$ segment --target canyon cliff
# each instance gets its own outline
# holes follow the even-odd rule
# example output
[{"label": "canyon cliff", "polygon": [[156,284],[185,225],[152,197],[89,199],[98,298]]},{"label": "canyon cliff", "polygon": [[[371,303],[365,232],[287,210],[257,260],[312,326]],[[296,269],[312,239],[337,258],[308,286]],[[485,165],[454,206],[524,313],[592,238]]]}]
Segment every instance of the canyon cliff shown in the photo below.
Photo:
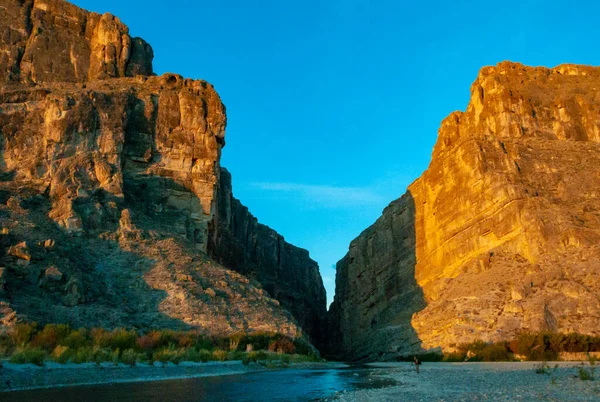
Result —
[{"label": "canyon cliff", "polygon": [[465,112],[454,112],[442,122],[430,165],[401,198],[390,204],[376,222],[351,243],[348,254],[337,264],[335,299],[329,313],[331,355],[348,360],[390,360],[424,351],[452,351],[456,345],[480,339],[487,341],[509,340],[520,332],[554,331],[600,335],[600,68],[564,64],[555,68],[527,67],[517,63],[503,62],[496,66],[483,68],[471,88],[471,99]]},{"label": "canyon cliff", "polygon": [[6,0],[0,10],[1,53],[0,66],[4,71],[0,92],[0,249],[0,325],[10,325],[19,320],[65,322],[84,327],[194,328],[216,336],[241,331],[276,331],[292,336],[310,335],[313,340],[320,339],[325,313],[325,293],[316,263],[304,251],[285,242],[279,234],[258,223],[232,195],[230,175],[220,167],[221,150],[225,144],[226,112],[218,94],[207,81],[186,79],[176,74],[152,75],[153,49],[141,39],[130,37],[127,27],[114,16],[93,14],[61,0]]}]

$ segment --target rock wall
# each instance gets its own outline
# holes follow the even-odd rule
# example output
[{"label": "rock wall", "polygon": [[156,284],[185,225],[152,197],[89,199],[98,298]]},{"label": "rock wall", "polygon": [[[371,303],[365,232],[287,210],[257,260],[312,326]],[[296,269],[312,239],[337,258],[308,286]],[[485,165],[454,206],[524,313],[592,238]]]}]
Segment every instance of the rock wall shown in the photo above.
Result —
[{"label": "rock wall", "polygon": [[220,154],[226,122],[224,107],[212,86],[202,81],[183,80],[180,76],[169,74],[164,76],[89,82],[83,87],[65,84],[41,86],[13,91],[5,91],[0,94],[2,137],[2,168],[11,182],[30,183],[47,195],[53,207],[47,215],[68,232],[107,230],[116,227],[124,204],[128,201],[150,215],[158,215],[170,220],[176,232],[193,239],[201,251],[206,250],[208,224],[214,214]]},{"label": "rock wall", "polygon": [[317,263],[311,259],[307,251],[287,243],[281,235],[268,227],[259,223],[255,217],[233,195],[230,174],[226,169],[221,170],[218,201],[219,205],[212,233],[212,242],[209,246],[209,252],[214,259],[226,266],[235,267],[236,270],[244,275],[258,280],[269,294],[277,300],[294,315],[302,327],[316,343],[320,345],[325,333],[326,295]]},{"label": "rock wall", "polygon": [[[19,319],[45,322],[68,322],[76,326],[195,328],[216,336],[241,331],[274,331],[298,337],[319,332],[316,321],[325,315],[325,296],[318,268],[305,251],[291,246],[276,233],[262,226],[234,201],[234,210],[224,201],[231,192],[229,173],[224,173],[226,188],[220,190],[220,158],[226,127],[225,108],[213,87],[205,81],[185,79],[175,74],[152,76],[152,49],[140,39],[131,39],[127,28],[115,16],[89,13],[61,0],[8,0],[0,7],[1,67],[6,70],[0,91],[0,327]],[[239,243],[231,250],[229,223],[218,218],[236,215],[253,222],[256,237],[252,243]]]},{"label": "rock wall", "polygon": [[0,78],[0,83],[21,82],[39,83],[46,82],[85,82],[91,80],[152,74],[153,49],[141,38],[131,38],[125,25],[117,18],[109,14],[100,15],[88,12],[62,0],[5,0],[0,10],[0,24],[2,35],[0,39],[0,69],[4,72]]},{"label": "rock wall", "polygon": [[[600,117],[600,69],[586,66],[564,65],[551,69],[505,62],[493,67],[483,68],[471,89],[471,99],[466,112],[455,112],[442,122],[430,165],[426,172],[409,187],[405,195],[386,209],[377,223],[354,240],[346,257],[338,263],[335,301],[329,318],[340,347],[332,346],[333,353],[347,359],[384,360],[424,350],[452,350],[453,345],[478,339],[493,341],[511,338],[520,331],[548,330],[600,334],[600,192]],[[414,204],[414,211],[411,216],[409,204]]]}]

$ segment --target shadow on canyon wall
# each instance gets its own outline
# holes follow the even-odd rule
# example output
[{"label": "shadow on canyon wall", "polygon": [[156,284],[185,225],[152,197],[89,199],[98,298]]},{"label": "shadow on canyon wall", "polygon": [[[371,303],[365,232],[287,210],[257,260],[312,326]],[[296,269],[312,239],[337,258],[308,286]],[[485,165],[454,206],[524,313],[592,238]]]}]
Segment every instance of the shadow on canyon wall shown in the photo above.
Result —
[{"label": "shadow on canyon wall", "polygon": [[329,335],[327,353],[329,358],[348,361],[364,361],[393,360],[423,352],[420,339],[411,322],[413,314],[425,308],[426,304],[423,291],[415,279],[416,254],[415,209],[414,199],[409,191],[399,199],[392,202],[384,211],[380,218],[351,243],[348,254],[337,263],[336,284],[336,295],[328,314]]},{"label": "shadow on canyon wall", "polygon": [[[51,207],[49,196],[36,189],[4,181],[0,183],[1,192],[11,195],[0,204],[0,225],[10,230],[2,235],[1,265],[7,267],[4,277],[4,291],[0,290],[0,299],[7,300],[20,317],[40,323],[68,323],[75,327],[106,327],[169,328],[184,329],[188,327],[184,322],[160,312],[160,307],[167,295],[165,291],[151,287],[144,279],[156,262],[142,253],[123,249],[116,238],[105,238],[98,234],[103,230],[114,230],[119,219],[105,219],[98,228],[97,214],[92,214],[85,221],[86,233],[69,233],[48,217]],[[31,258],[27,263],[7,254],[8,247],[25,241]],[[45,276],[46,270],[53,266],[63,275],[59,280],[52,280]],[[90,205],[82,200],[76,200],[75,209],[81,213]],[[97,201],[105,195],[92,196],[93,201]]]}]

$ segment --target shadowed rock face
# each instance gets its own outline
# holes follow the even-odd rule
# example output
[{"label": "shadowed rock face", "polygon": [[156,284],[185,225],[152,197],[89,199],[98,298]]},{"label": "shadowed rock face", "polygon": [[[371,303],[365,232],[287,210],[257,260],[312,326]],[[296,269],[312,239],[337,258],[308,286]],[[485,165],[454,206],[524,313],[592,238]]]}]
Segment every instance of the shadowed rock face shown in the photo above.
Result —
[{"label": "shadowed rock face", "polygon": [[[471,90],[471,100],[466,112],[455,112],[443,121],[429,169],[409,187],[407,194],[387,208],[378,222],[353,242],[347,256],[338,264],[336,297],[330,318],[334,330],[341,332],[342,355],[350,358],[387,359],[425,349],[441,348],[451,351],[452,345],[479,339],[492,341],[511,338],[520,331],[552,330],[600,334],[600,203],[600,121],[597,116],[600,100],[600,69],[586,66],[564,65],[551,69],[530,67],[507,62],[482,69]],[[414,255],[397,256],[398,245],[406,232],[407,222],[394,219],[395,204],[411,197],[414,203]],[[404,299],[402,295],[414,289],[413,283],[398,288],[397,295],[383,297],[387,288],[405,279],[406,265],[414,268],[414,279],[424,298]],[[411,329],[398,328],[398,318],[412,314]],[[387,308],[398,313],[382,320],[377,317]],[[375,328],[363,331],[369,321],[376,322]]]},{"label": "shadowed rock face", "polygon": [[259,223],[256,219],[240,201],[233,197],[230,172],[222,168],[221,172],[218,201],[218,214],[215,219],[212,243],[209,243],[209,252],[215,260],[227,266],[235,267],[238,272],[258,280],[268,292],[293,314],[303,328],[318,345],[325,334],[326,295],[317,263],[310,258],[307,251],[287,243],[281,235],[268,227]]},{"label": "shadowed rock face", "polygon": [[[296,319],[312,334],[318,333],[325,310],[325,295],[318,269],[306,251],[290,246],[278,234],[253,221],[259,232],[253,243],[235,243],[235,249],[227,249],[229,223],[220,226],[218,217],[241,213],[239,208],[226,209],[225,194],[232,195],[229,174],[221,181],[220,154],[225,142],[226,110],[212,86],[205,81],[185,79],[177,75],[147,76],[152,73],[152,49],[140,39],[130,39],[127,28],[115,16],[89,13],[60,0],[10,1],[0,7],[0,29],[2,33],[0,66],[6,70],[0,93],[0,325],[10,325],[20,318],[42,322],[68,322],[76,326],[160,328],[197,328],[209,334],[224,335],[239,331],[276,331],[296,337],[304,334]],[[208,245],[220,245],[210,250],[214,260],[208,258]],[[221,191],[220,181],[228,186]]]},{"label": "shadowed rock face", "polygon": [[2,36],[0,40],[0,69],[4,72],[0,78],[0,83],[21,82],[41,83],[46,82],[84,82],[90,80],[152,74],[152,65],[153,53],[151,47],[140,38],[131,38],[125,25],[117,18],[109,14],[102,15],[88,12],[62,0],[5,0],[0,11],[0,25]]}]

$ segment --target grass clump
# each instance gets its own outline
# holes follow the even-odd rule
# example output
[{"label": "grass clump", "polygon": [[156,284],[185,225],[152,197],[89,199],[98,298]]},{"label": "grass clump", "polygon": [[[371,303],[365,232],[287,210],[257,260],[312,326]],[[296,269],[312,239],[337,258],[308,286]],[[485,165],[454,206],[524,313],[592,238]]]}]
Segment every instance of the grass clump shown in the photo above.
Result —
[{"label": "grass clump", "polygon": [[37,347],[25,346],[17,348],[10,358],[10,363],[22,364],[31,363],[39,366],[43,366],[45,360],[47,355],[45,351]]},{"label": "grass clump", "polygon": [[587,368],[586,366],[582,364],[582,366],[578,368],[578,377],[583,381],[595,381],[596,360],[594,357],[589,354],[588,355],[588,364]]}]

